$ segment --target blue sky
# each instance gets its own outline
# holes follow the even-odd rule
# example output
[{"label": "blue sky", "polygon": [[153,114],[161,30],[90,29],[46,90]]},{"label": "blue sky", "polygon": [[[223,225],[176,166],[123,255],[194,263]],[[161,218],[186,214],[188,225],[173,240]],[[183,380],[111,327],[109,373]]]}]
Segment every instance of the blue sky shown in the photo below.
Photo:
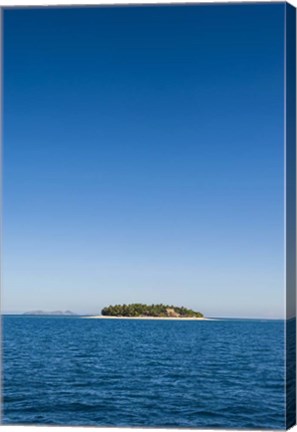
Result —
[{"label": "blue sky", "polygon": [[81,313],[97,313],[106,304],[138,302],[154,303],[161,302],[191,307],[212,316],[282,317],[284,308],[284,191],[283,119],[284,41],[284,4],[246,4],[242,5],[224,5],[27,9],[7,9],[4,13],[4,30],[3,259],[3,311],[13,312],[40,309],[69,309]]}]

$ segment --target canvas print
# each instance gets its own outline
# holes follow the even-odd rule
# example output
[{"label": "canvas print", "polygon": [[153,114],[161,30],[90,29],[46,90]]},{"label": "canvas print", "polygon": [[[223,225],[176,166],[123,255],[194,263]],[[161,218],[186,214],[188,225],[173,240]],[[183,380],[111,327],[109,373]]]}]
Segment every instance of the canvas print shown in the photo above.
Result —
[{"label": "canvas print", "polygon": [[285,430],[295,424],[296,408],[295,366],[296,210],[296,10],[286,2],[228,4],[176,4],[55,7],[6,7],[1,10],[2,43],[3,195],[2,288],[2,378],[1,425],[49,425],[106,427],[260,429]]}]

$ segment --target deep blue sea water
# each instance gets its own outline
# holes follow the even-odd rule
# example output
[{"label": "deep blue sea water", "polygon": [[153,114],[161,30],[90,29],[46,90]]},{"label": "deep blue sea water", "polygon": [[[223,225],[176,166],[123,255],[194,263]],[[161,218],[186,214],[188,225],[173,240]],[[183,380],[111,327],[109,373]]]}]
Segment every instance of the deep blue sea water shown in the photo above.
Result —
[{"label": "deep blue sea water", "polygon": [[177,427],[214,428],[260,428],[285,429],[284,321],[263,320],[170,321],[112,320],[83,319],[78,317],[51,317],[5,316],[2,321],[3,343],[3,405],[2,424],[13,424]]}]

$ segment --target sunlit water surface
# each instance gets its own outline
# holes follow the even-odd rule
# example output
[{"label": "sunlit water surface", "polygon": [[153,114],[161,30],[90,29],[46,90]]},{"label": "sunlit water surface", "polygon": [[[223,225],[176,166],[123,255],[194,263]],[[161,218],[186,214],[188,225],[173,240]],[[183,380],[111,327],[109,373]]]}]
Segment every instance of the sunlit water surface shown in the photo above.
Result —
[{"label": "sunlit water surface", "polygon": [[115,426],[257,428],[284,429],[284,325],[283,321],[245,320],[188,321],[96,320],[75,317],[52,317],[4,316],[3,321],[3,409],[2,424],[15,424]]}]

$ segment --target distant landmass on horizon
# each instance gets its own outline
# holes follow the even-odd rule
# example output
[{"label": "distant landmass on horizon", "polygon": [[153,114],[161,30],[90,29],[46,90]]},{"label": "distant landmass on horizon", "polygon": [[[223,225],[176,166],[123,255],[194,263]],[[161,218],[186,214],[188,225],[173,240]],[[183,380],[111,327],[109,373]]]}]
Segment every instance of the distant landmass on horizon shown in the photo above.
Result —
[{"label": "distant landmass on horizon", "polygon": [[68,310],[64,311],[47,311],[39,310],[36,310],[32,311],[24,312],[23,315],[67,315],[71,316],[73,315],[77,315],[77,314],[73,312]]}]

